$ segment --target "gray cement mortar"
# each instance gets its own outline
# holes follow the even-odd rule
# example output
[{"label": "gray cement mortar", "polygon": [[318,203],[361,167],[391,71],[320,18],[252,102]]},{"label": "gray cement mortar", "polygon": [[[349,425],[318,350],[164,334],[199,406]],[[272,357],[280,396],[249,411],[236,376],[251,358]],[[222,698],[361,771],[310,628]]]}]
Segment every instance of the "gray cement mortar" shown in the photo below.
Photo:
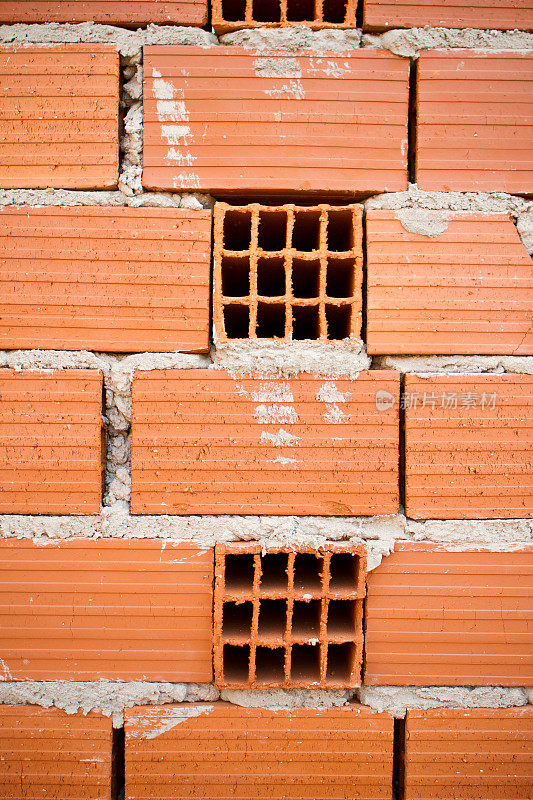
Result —
[{"label": "gray cement mortar", "polygon": [[476,192],[431,192],[422,190],[415,184],[409,184],[408,190],[400,192],[393,192],[376,195],[363,202],[366,210],[376,209],[399,210],[411,209],[421,211],[425,210],[447,212],[447,211],[479,213],[508,213],[515,219],[528,212],[533,212],[533,201],[516,196],[501,192],[488,193]]},{"label": "gray cement mortar", "polygon": [[317,52],[346,52],[360,47],[362,34],[358,29],[344,30],[335,29],[314,31],[302,26],[288,26],[276,29],[245,29],[225,34],[220,37],[220,44],[238,46],[259,51],[289,51],[293,52],[306,50]]},{"label": "gray cement mortar", "polygon": [[214,202],[210,196],[199,194],[183,195],[171,193],[143,193],[139,195],[129,195],[119,191],[75,191],[49,188],[40,190],[24,189],[0,189],[0,206],[43,207],[53,206],[64,207],[75,207],[79,206],[96,207],[147,207],[200,209],[205,208],[212,209]]},{"label": "gray cement mortar", "polygon": [[472,687],[450,687],[442,686],[420,687],[392,686],[361,687],[358,691],[359,701],[377,711],[390,713],[397,718],[404,718],[407,710],[421,710],[445,708],[504,708],[522,706],[528,704],[528,688],[511,688],[494,686]]},{"label": "gray cement mortar", "polygon": [[372,369],[390,369],[397,370],[403,373],[414,373],[423,377],[429,377],[436,374],[502,374],[506,373],[533,374],[533,356],[446,356],[375,356],[372,361]]},{"label": "gray cement mortar", "polygon": [[380,35],[363,34],[360,46],[384,48],[399,56],[417,58],[421,50],[448,50],[459,49],[495,51],[528,51],[533,50],[533,34],[517,30],[506,31],[471,29],[455,29],[423,27],[388,31]]}]

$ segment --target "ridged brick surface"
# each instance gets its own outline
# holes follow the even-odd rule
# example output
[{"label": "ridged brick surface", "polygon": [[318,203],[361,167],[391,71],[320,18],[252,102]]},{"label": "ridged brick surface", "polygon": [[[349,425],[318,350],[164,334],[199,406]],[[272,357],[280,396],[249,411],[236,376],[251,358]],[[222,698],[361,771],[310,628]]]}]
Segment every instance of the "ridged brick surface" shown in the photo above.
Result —
[{"label": "ridged brick surface", "polygon": [[241,377],[218,370],[163,370],[135,374],[133,383],[132,450],[132,509],[135,514],[342,514],[396,514],[398,506],[398,372],[361,372],[354,381],[303,374],[291,380],[268,380],[257,376]]},{"label": "ridged brick surface", "polygon": [[319,191],[325,193],[406,189],[408,77],[409,63],[383,50],[368,49],[337,53],[255,52],[241,48],[221,46],[209,49],[191,47],[153,46],[144,48],[144,187],[156,189],[194,189],[231,193],[261,192],[269,194]]},{"label": "ridged brick surface", "polygon": [[0,374],[0,514],[87,514],[100,512],[103,472],[105,458],[105,432],[102,421],[102,374],[94,370],[63,370],[52,372],[20,371],[1,369]]},{"label": "ridged brick surface", "polygon": [[533,376],[515,374],[487,375],[436,376],[428,378],[407,375],[405,381],[405,506],[407,516],[418,519],[492,518],[529,517],[533,515],[533,456],[531,450],[533,438]]},{"label": "ridged brick surface", "polygon": [[39,546],[28,540],[5,539],[0,541],[0,678],[19,680],[98,680],[211,681],[213,549],[151,540],[73,540]]},{"label": "ridged brick surface", "polygon": [[300,547],[292,549],[270,548],[264,552],[260,543],[247,542],[216,546],[215,566],[214,655],[216,685],[236,688],[261,687],[335,687],[360,686],[363,651],[363,600],[366,590],[366,555],[364,547],[340,543],[327,543],[319,552]]},{"label": "ridged brick surface", "polygon": [[69,714],[57,709],[46,709],[35,706],[14,706],[0,705],[0,796],[5,800],[109,800],[111,793],[112,720],[96,713],[82,714]]},{"label": "ridged brick surface", "polygon": [[467,685],[520,686],[529,685],[533,667],[533,636],[530,625],[533,583],[533,548],[504,552],[478,550],[465,552],[447,551],[436,545],[424,544],[398,543],[394,552],[368,575],[366,610],[365,654],[366,660],[364,683],[368,685]]},{"label": "ridged brick surface", "polygon": [[207,0],[63,0],[59,2],[51,0],[1,0],[0,5],[0,22],[9,23],[22,22],[27,23],[46,22],[75,22],[93,21],[103,23],[121,23],[129,26],[156,23],[170,23],[180,25],[204,25],[207,21]]},{"label": "ridged brick surface", "polygon": [[28,46],[0,46],[0,79],[2,86],[0,97],[0,188],[37,188],[96,189],[115,188],[118,180],[118,160],[119,58],[115,47],[108,45],[71,44],[50,47]]},{"label": "ridged brick surface", "polygon": [[463,800],[478,800],[483,797],[489,800],[530,800],[533,783],[533,708],[529,706],[507,709],[454,709],[423,711],[408,711],[406,718],[405,800],[448,800],[453,797],[459,797]]},{"label": "ridged brick surface", "polygon": [[499,191],[514,193],[533,193],[533,105],[531,100],[533,87],[533,53],[475,53],[464,50],[460,51],[423,51],[418,59],[416,177],[419,188],[424,190]]},{"label": "ridged brick surface", "polygon": [[392,788],[393,717],[356,705],[323,710],[243,708],[220,702],[211,705],[181,705],[126,709],[126,799],[131,800],[185,800],[192,797],[220,800],[244,800],[251,797],[279,800],[335,800],[341,797],[356,797],[360,800],[390,800]]},{"label": "ridged brick surface", "polygon": [[204,352],[208,350],[211,217],[210,211],[149,208],[24,208],[2,207],[0,211],[0,265],[0,348],[81,349],[119,352],[138,351],[169,351]]},{"label": "ridged brick surface", "polygon": [[385,30],[391,28],[404,28],[430,26],[435,27],[489,29],[514,29],[531,30],[533,26],[533,3],[529,0],[475,0],[467,5],[463,0],[437,4],[432,0],[364,0],[364,17],[363,28],[369,30]]},{"label": "ridged brick surface", "polygon": [[241,28],[274,28],[287,25],[300,25],[314,29],[327,28],[357,28],[356,20],[357,0],[270,0],[266,2],[262,0],[212,0],[212,22],[216,33],[222,33]]},{"label": "ridged brick surface", "polygon": [[521,242],[512,220],[508,215],[450,214],[448,229],[436,238],[408,232],[394,212],[375,210],[367,212],[367,346],[370,354],[494,354],[531,355],[533,351],[533,275],[531,259]]},{"label": "ridged brick surface", "polygon": [[361,333],[363,260],[362,245],[362,206],[293,206],[265,206],[256,203],[237,207],[218,202],[215,207],[214,234],[214,328],[216,340],[274,338],[287,341],[305,339],[336,340],[359,338]]}]

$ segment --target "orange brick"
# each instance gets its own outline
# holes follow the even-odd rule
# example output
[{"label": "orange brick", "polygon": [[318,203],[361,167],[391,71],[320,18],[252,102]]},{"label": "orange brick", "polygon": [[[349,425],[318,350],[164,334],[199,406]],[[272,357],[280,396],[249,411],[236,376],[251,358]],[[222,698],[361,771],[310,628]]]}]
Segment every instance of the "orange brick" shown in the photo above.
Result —
[{"label": "orange brick", "polygon": [[228,194],[241,192],[294,193],[299,191],[353,194],[354,191],[401,190],[407,187],[406,159],[409,62],[385,51],[369,49],[327,54],[256,52],[232,46],[207,49],[198,47],[153,46],[144,48],[144,184],[146,188],[208,190]]},{"label": "orange brick", "polygon": [[459,797],[463,800],[530,800],[533,783],[533,708],[529,706],[505,709],[454,709],[407,712],[406,721],[405,778],[405,800],[448,800],[453,797]]},{"label": "orange brick", "polygon": [[212,705],[194,704],[126,709],[126,797],[130,800],[187,800],[193,796],[201,800],[218,800],[231,797],[282,800],[299,800],[303,798],[329,800],[343,796],[367,800],[389,800],[392,790],[393,718],[358,705],[320,710],[299,709],[275,710],[248,708],[218,702]]},{"label": "orange brick", "polygon": [[0,188],[32,188],[101,189],[116,187],[118,179],[118,156],[119,58],[115,46],[75,44],[50,47],[28,46],[0,46],[0,75],[3,85],[0,107]]},{"label": "orange brick", "polygon": [[533,167],[531,157],[533,146],[533,53],[474,53],[470,51],[425,51],[418,59],[416,176],[419,188],[426,190],[499,191],[514,193],[533,193]]},{"label": "orange brick", "polygon": [[533,355],[533,278],[530,257],[522,244],[511,218],[504,214],[451,214],[447,230],[436,238],[407,232],[394,212],[375,210],[367,213],[367,260],[368,276],[367,341],[369,354],[498,354]]},{"label": "orange brick", "polygon": [[525,686],[531,681],[533,661],[533,637],[530,624],[533,583],[533,547],[513,552],[474,551],[462,552],[445,550],[436,545],[417,543],[398,543],[394,553],[383,560],[381,565],[368,574],[365,625],[365,685],[468,685]]},{"label": "orange brick", "polygon": [[82,349],[118,352],[139,351],[169,351],[204,352],[208,350],[211,216],[210,211],[149,208],[0,208],[0,217],[3,227],[0,237],[0,257],[3,269],[0,283],[0,348]]},{"label": "orange brick", "polygon": [[380,31],[392,28],[403,28],[428,26],[435,27],[491,29],[520,29],[531,30],[533,26],[533,3],[529,0],[480,0],[467,4],[462,0],[454,0],[453,4],[436,3],[432,0],[364,0],[364,29]]},{"label": "orange brick", "polygon": [[98,513],[101,505],[103,470],[105,458],[105,432],[102,421],[102,374],[94,370],[62,370],[53,372],[21,371],[2,369],[0,375],[0,514],[85,514]]},{"label": "orange brick", "polygon": [[357,28],[356,18],[357,0],[323,0],[317,3],[313,0],[273,0],[269,2],[262,0],[212,0],[212,22],[216,33],[223,33],[241,28],[274,28],[287,25],[297,25],[313,29],[330,28]]},{"label": "orange brick", "polygon": [[103,23],[120,23],[127,26],[142,25],[153,23],[171,23],[179,25],[204,25],[207,21],[207,0],[60,0],[14,0],[0,0],[0,22],[8,23],[21,22],[27,23],[46,22],[75,22],[93,21]]},{"label": "orange brick", "polygon": [[531,450],[533,438],[533,375],[504,374],[500,375],[470,375],[419,377],[408,375],[405,381],[405,487],[405,505],[407,515],[415,519],[423,518],[452,519],[459,518],[528,517],[533,515],[533,456]]},{"label": "orange brick", "polygon": [[14,706],[0,705],[0,796],[5,800],[36,800],[40,798],[52,800],[109,800],[111,795],[112,773],[112,724],[110,719],[96,713],[82,714],[69,714],[57,709],[46,709],[34,706]]},{"label": "orange brick", "polygon": [[54,542],[43,548],[29,540],[0,539],[0,678],[16,680],[91,680],[212,681],[212,606],[213,550],[192,545],[150,540],[75,540]]},{"label": "orange brick", "polygon": [[394,372],[361,372],[355,381],[304,374],[289,380],[233,376],[222,370],[164,370],[135,374],[133,384],[132,491],[133,514],[321,514],[325,515],[392,514],[398,510],[398,409],[399,374]]}]

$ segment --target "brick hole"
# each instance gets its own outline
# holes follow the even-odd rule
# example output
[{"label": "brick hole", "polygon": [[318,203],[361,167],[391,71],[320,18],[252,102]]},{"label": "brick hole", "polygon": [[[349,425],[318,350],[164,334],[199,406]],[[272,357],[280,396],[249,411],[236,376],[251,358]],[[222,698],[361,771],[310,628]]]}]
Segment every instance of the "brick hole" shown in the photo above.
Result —
[{"label": "brick hole", "polygon": [[294,259],[292,263],[292,271],[291,276],[293,297],[298,298],[315,298],[319,296],[320,268],[320,261],[309,261],[301,259]]},{"label": "brick hole", "polygon": [[251,223],[252,217],[251,212],[233,211],[229,210],[225,212],[223,228],[223,237],[224,249],[228,250],[239,251],[249,250],[251,243]]},{"label": "brick hole", "polygon": [[347,553],[332,553],[330,561],[330,574],[329,589],[332,591],[348,591],[353,592],[357,589],[359,560],[358,556]]},{"label": "brick hole", "polygon": [[257,265],[257,292],[259,296],[284,296],[286,292],[285,265],[283,258],[259,258]]},{"label": "brick hole", "polygon": [[285,648],[271,648],[258,646],[256,649],[256,682],[265,683],[279,683],[284,681]]},{"label": "brick hole", "polygon": [[222,295],[229,297],[239,297],[248,296],[250,292],[250,267],[248,258],[223,256],[221,264],[222,286]]},{"label": "brick hole", "polygon": [[287,21],[315,21],[315,0],[287,0]]},{"label": "brick hole", "polygon": [[356,653],[354,644],[349,642],[340,644],[328,644],[326,679],[333,682],[345,682],[350,681],[354,670]]},{"label": "brick hole", "polygon": [[319,600],[313,600],[308,602],[300,601],[294,601],[292,621],[292,634],[295,636],[319,636],[320,628],[321,604]]},{"label": "brick hole", "polygon": [[251,602],[238,603],[226,602],[223,605],[222,632],[224,637],[228,638],[236,636],[245,636],[249,639],[251,632],[253,610],[253,606]]},{"label": "brick hole", "polygon": [[354,601],[342,600],[330,600],[328,605],[327,628],[327,635],[331,637],[343,636],[351,637],[355,636],[356,613],[356,604]]},{"label": "brick hole", "polygon": [[294,568],[294,588],[299,590],[310,591],[318,591],[321,589],[323,568],[323,558],[307,553],[299,553],[295,555]]},{"label": "brick hole", "polygon": [[222,16],[225,21],[241,21],[245,20],[246,6],[246,0],[222,0]]},{"label": "brick hole", "polygon": [[335,298],[347,298],[353,296],[355,289],[355,261],[352,259],[329,259],[326,272],[326,293],[328,297]]},{"label": "brick hole", "polygon": [[224,680],[228,682],[247,682],[249,677],[249,671],[250,649],[249,645],[242,646],[225,644],[223,648],[223,670]]},{"label": "brick hole", "polygon": [[286,310],[284,304],[258,303],[257,308],[257,317],[256,334],[257,338],[283,338],[285,334],[285,328]]},{"label": "brick hole", "polygon": [[267,553],[261,557],[261,569],[260,590],[265,591],[286,592],[288,583],[288,554],[284,553]]},{"label": "brick hole", "polygon": [[235,339],[248,338],[249,334],[249,307],[244,305],[234,304],[224,305],[223,316],[224,314],[224,330],[228,339]]},{"label": "brick hole", "polygon": [[259,215],[258,242],[259,248],[266,251],[277,251],[282,250],[286,247],[287,229],[287,213],[285,210],[269,211],[262,210]]},{"label": "brick hole", "polygon": [[258,632],[259,636],[265,636],[282,637],[285,635],[287,614],[287,601],[283,599],[262,599],[260,602],[259,613]]},{"label": "brick hole", "polygon": [[294,306],[292,310],[292,337],[294,340],[317,339],[320,337],[319,310],[318,306]]},{"label": "brick hole", "polygon": [[244,554],[226,554],[225,559],[225,586],[226,592],[243,591],[252,591],[254,578],[254,558],[253,554],[246,553]]},{"label": "brick hole", "polygon": [[320,678],[320,669],[319,646],[305,644],[299,645],[297,644],[292,646],[291,659],[291,679],[295,681],[318,681]]},{"label": "brick hole", "polygon": [[338,252],[343,252],[351,250],[354,245],[353,212],[345,209],[334,211],[330,210],[328,214],[327,245],[329,251]]},{"label": "brick hole", "polygon": [[324,22],[334,23],[342,23],[346,20],[347,0],[323,0],[323,7],[322,18]]},{"label": "brick hole", "polygon": [[327,326],[327,339],[332,340],[341,340],[347,338],[351,335],[351,320],[352,312],[351,305],[344,305],[340,306],[330,305],[325,305],[325,311]]},{"label": "brick hole", "polygon": [[296,209],[292,234],[292,248],[301,251],[308,252],[318,249],[320,245],[320,211],[297,211]]}]

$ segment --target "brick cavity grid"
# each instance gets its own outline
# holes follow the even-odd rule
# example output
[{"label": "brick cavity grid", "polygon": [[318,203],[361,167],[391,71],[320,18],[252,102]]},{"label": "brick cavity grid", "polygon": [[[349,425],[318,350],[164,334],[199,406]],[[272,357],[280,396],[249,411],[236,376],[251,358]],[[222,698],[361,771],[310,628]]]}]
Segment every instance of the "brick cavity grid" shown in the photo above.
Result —
[{"label": "brick cavity grid", "polygon": [[356,27],[357,0],[212,0],[212,22],[216,33],[224,33],[244,27],[249,28],[269,28],[296,24],[314,29],[329,28],[340,29]]}]

